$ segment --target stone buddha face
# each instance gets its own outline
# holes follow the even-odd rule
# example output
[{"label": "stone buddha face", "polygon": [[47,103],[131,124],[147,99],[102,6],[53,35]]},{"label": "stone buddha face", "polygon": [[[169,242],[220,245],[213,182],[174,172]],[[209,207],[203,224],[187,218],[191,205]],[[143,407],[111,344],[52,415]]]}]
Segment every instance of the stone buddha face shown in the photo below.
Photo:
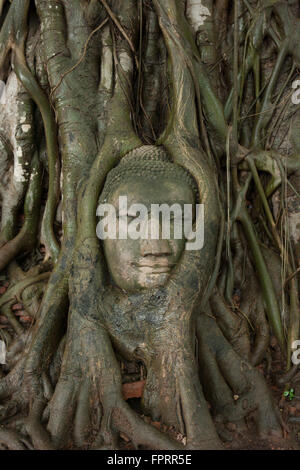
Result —
[{"label": "stone buddha face", "polygon": [[[183,179],[168,177],[167,171],[157,174],[151,179],[151,171],[144,175],[140,172],[130,174],[123,178],[109,193],[104,202],[114,207],[116,216],[116,237],[103,239],[103,244],[105,256],[109,272],[114,283],[123,290],[131,293],[151,288],[156,288],[164,285],[178,262],[185,247],[186,240],[183,233],[180,238],[175,238],[175,225],[179,222],[183,224],[183,220],[179,221],[178,217],[183,218],[184,204],[195,205],[195,192],[189,183]],[[154,205],[166,204],[170,207],[175,204],[182,209],[179,213],[170,212],[170,236],[166,238],[162,232],[163,216],[154,215],[151,209]],[[120,232],[124,223],[128,229],[128,236],[120,240]],[[139,229],[140,237],[131,236],[131,229],[132,225]],[[154,238],[151,229],[152,223],[156,223],[156,237]],[[120,205],[120,198],[124,198],[126,195],[126,206]],[[144,208],[142,212],[136,209],[136,203]]]},{"label": "stone buddha face", "polygon": [[[153,181],[140,177],[130,183],[122,183],[111,195],[108,202],[115,207],[117,218],[116,240],[107,238],[103,241],[106,260],[110,274],[116,285],[129,292],[137,291],[142,289],[158,287],[165,284],[172,270],[176,265],[185,247],[185,238],[174,239],[174,225],[178,222],[172,217],[170,221],[170,239],[164,239],[160,230],[158,239],[151,238],[151,223],[155,222],[151,214],[151,204],[167,204],[171,206],[175,203],[180,205],[183,211],[184,204],[194,204],[194,197],[192,189],[186,184],[181,185],[165,178],[159,178]],[[119,222],[124,223],[126,217],[129,228],[136,217],[136,212],[129,211],[133,204],[143,204],[147,209],[147,220],[144,227],[145,231],[144,238],[133,239],[128,236],[126,239],[119,239]],[[126,212],[119,207],[119,196],[127,196],[128,207]],[[161,230],[161,219],[156,221]]]}]

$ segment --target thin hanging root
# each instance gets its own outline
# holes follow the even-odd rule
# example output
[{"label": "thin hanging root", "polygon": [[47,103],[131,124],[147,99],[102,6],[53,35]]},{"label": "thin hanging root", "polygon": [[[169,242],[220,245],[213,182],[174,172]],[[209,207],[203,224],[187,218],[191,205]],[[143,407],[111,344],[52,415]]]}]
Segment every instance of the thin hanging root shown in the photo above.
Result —
[{"label": "thin hanging root", "polygon": [[266,304],[266,308],[269,320],[274,330],[274,332],[279,342],[280,346],[284,351],[284,339],[283,330],[279,308],[273,285],[268,271],[254,230],[252,221],[245,207],[244,206],[242,213],[238,216],[243,226],[247,240],[251,249],[261,285],[264,298]]},{"label": "thin hanging root", "polygon": [[[250,154],[247,158],[254,180],[266,214],[274,240],[281,254],[282,259],[286,262],[288,275],[290,276],[293,272],[289,254],[283,244],[277,231],[275,222],[270,208],[262,185],[254,162]],[[287,367],[290,368],[290,359],[293,341],[298,339],[299,331],[299,311],[298,288],[296,279],[292,277],[289,283],[290,285],[290,320],[288,336],[287,359]]]},{"label": "thin hanging root", "polygon": [[31,174],[30,181],[25,200],[24,209],[24,216],[25,218],[23,226],[19,234],[14,238],[5,244],[0,250],[0,272],[4,269],[10,261],[12,261],[17,255],[23,251],[30,251],[35,246],[38,228],[41,200],[42,185],[41,170],[41,165],[37,153],[36,153],[33,159],[31,167]]},{"label": "thin hanging root", "polygon": [[42,224],[42,237],[48,253],[52,258],[55,263],[58,258],[60,248],[55,236],[53,226],[60,192],[59,183],[59,156],[57,140],[57,132],[55,120],[48,100],[32,75],[25,62],[24,55],[18,47],[15,51],[16,56],[15,63],[15,72],[25,88],[37,105],[41,113],[44,125],[46,140],[48,158],[49,180],[49,185],[48,194],[45,211]]},{"label": "thin hanging root", "polygon": [[287,39],[282,42],[282,43],[275,66],[263,97],[262,104],[260,111],[258,115],[253,129],[252,142],[253,146],[257,148],[261,148],[261,134],[262,130],[266,127],[272,115],[266,117],[266,111],[270,108],[271,98],[275,87],[278,82],[278,77],[287,56],[288,52],[289,44],[289,40]]},{"label": "thin hanging root", "polygon": [[284,335],[280,312],[272,280],[266,265],[254,228],[252,220],[248,212],[245,202],[246,196],[251,179],[251,175],[249,175],[243,187],[240,186],[236,168],[234,168],[232,173],[233,177],[233,185],[236,198],[236,203],[231,216],[231,223],[238,219],[242,224],[245,235],[253,256],[254,262],[260,283],[263,297],[265,302],[267,315],[270,323],[279,342],[281,349],[284,350]]},{"label": "thin hanging root", "polygon": [[137,56],[135,48],[130,38],[127,34],[123,27],[116,16],[110,8],[106,1],[107,0],[100,0],[107,12],[109,16],[112,20],[120,32],[127,42],[131,50],[134,55],[137,68],[139,71],[140,66],[138,60],[137,61]]},{"label": "thin hanging root", "polygon": [[38,107],[41,113],[44,125],[46,140],[48,158],[49,176],[49,188],[45,212],[43,220],[42,229],[43,236],[47,250],[51,256],[55,263],[60,249],[54,233],[53,226],[59,194],[59,157],[57,141],[57,132],[56,125],[49,101],[41,89],[33,76],[27,66],[24,51],[27,34],[27,17],[30,4],[30,0],[14,0],[7,15],[0,34],[0,72],[5,62],[9,52],[13,50],[13,59],[15,72],[24,87]]},{"label": "thin hanging root", "polygon": [[[12,71],[9,76],[5,88],[5,106],[2,102],[2,116],[3,122],[6,120],[14,131],[14,139],[11,135],[11,141],[7,140],[9,135],[0,134],[1,152],[1,167],[6,161],[7,169],[3,175],[4,182],[9,175],[9,184],[0,184],[2,200],[0,246],[7,242],[17,235],[18,231],[18,217],[20,209],[27,191],[30,178],[30,167],[35,148],[34,123],[34,113],[32,101],[28,95],[23,89],[22,85],[18,83],[15,73]],[[14,161],[14,166],[13,170],[8,168]],[[5,131],[5,124],[3,130]]]}]

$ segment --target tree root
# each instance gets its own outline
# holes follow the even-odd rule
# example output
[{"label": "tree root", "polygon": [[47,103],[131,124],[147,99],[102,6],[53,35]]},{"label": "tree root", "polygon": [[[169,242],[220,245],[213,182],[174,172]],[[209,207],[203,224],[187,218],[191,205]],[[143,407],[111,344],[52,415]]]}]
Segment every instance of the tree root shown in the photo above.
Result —
[{"label": "tree root", "polygon": [[[211,404],[216,413],[223,415],[224,420],[233,421],[239,421],[251,413],[254,417],[257,427],[258,432],[264,437],[272,435],[283,437],[283,425],[279,412],[274,403],[271,395],[263,378],[260,373],[240,358],[233,350],[218,328],[216,322],[211,318],[205,315],[199,315],[197,323],[197,333],[199,340],[200,350],[199,359],[200,361],[200,374],[205,385],[205,394],[208,400],[212,400]],[[205,354],[214,359],[211,365],[206,364]],[[216,375],[216,369],[213,369],[216,365],[221,374]],[[216,379],[211,382],[209,377],[213,377],[213,373]],[[201,368],[202,362],[205,368]],[[218,387],[221,387],[218,394]]]},{"label": "tree root", "polygon": [[31,445],[26,438],[20,435],[15,431],[8,429],[7,429],[0,425],[0,443],[2,444],[10,450],[25,450],[32,449]]},{"label": "tree root", "polygon": [[24,214],[25,218],[23,226],[19,234],[14,238],[10,240],[0,248],[0,272],[4,269],[10,261],[14,259],[21,251],[30,251],[35,246],[37,235],[40,211],[42,182],[41,173],[41,167],[38,156],[36,153],[32,160],[31,171],[31,176],[25,200],[24,209]]}]

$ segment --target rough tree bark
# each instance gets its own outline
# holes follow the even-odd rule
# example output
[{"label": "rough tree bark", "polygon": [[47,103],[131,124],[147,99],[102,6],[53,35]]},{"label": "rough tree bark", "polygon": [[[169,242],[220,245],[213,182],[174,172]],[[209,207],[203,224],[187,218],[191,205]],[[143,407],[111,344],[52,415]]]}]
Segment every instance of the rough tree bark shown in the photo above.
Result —
[{"label": "rough tree bark", "polygon": [[[292,342],[299,337],[299,231],[296,223],[299,212],[299,107],[291,101],[291,86],[300,65],[299,1],[153,0],[1,0],[0,63],[1,84],[0,123],[1,210],[0,267],[9,286],[0,299],[0,310],[8,325],[0,333],[8,346],[7,359],[0,376],[0,446],[4,449],[117,449],[129,442],[133,448],[170,449],[221,449],[228,438],[223,424],[234,423],[241,434],[253,432],[253,425],[266,440],[290,440],[262,373],[255,368],[268,356],[271,335],[275,337],[289,371],[291,364]],[[129,152],[146,144],[164,146],[175,163],[184,167],[194,176],[205,210],[205,245],[201,253],[185,252],[170,282],[161,290],[135,298],[107,286],[105,261],[96,232],[96,208],[107,174]],[[128,363],[138,372],[138,381],[146,381],[139,404],[124,400],[122,388]],[[17,299],[30,319],[32,327],[23,326],[11,310]],[[160,430],[151,424],[160,421]]]}]

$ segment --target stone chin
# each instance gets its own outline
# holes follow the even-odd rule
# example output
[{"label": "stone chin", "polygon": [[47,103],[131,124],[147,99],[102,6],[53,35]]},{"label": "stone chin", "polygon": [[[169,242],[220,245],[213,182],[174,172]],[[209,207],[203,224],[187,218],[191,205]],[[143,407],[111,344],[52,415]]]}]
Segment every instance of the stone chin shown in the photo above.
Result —
[{"label": "stone chin", "polygon": [[147,267],[139,268],[133,265],[131,269],[126,271],[122,277],[119,272],[114,272],[110,269],[110,274],[116,286],[129,293],[137,293],[144,290],[157,288],[162,287],[166,284],[169,278],[172,270],[165,267],[158,268],[158,267],[153,268]]},{"label": "stone chin", "polygon": [[170,272],[159,273],[155,272],[149,272],[145,273],[141,271],[138,275],[138,280],[137,289],[143,290],[144,289],[156,288],[164,286],[169,278],[170,274]]}]

